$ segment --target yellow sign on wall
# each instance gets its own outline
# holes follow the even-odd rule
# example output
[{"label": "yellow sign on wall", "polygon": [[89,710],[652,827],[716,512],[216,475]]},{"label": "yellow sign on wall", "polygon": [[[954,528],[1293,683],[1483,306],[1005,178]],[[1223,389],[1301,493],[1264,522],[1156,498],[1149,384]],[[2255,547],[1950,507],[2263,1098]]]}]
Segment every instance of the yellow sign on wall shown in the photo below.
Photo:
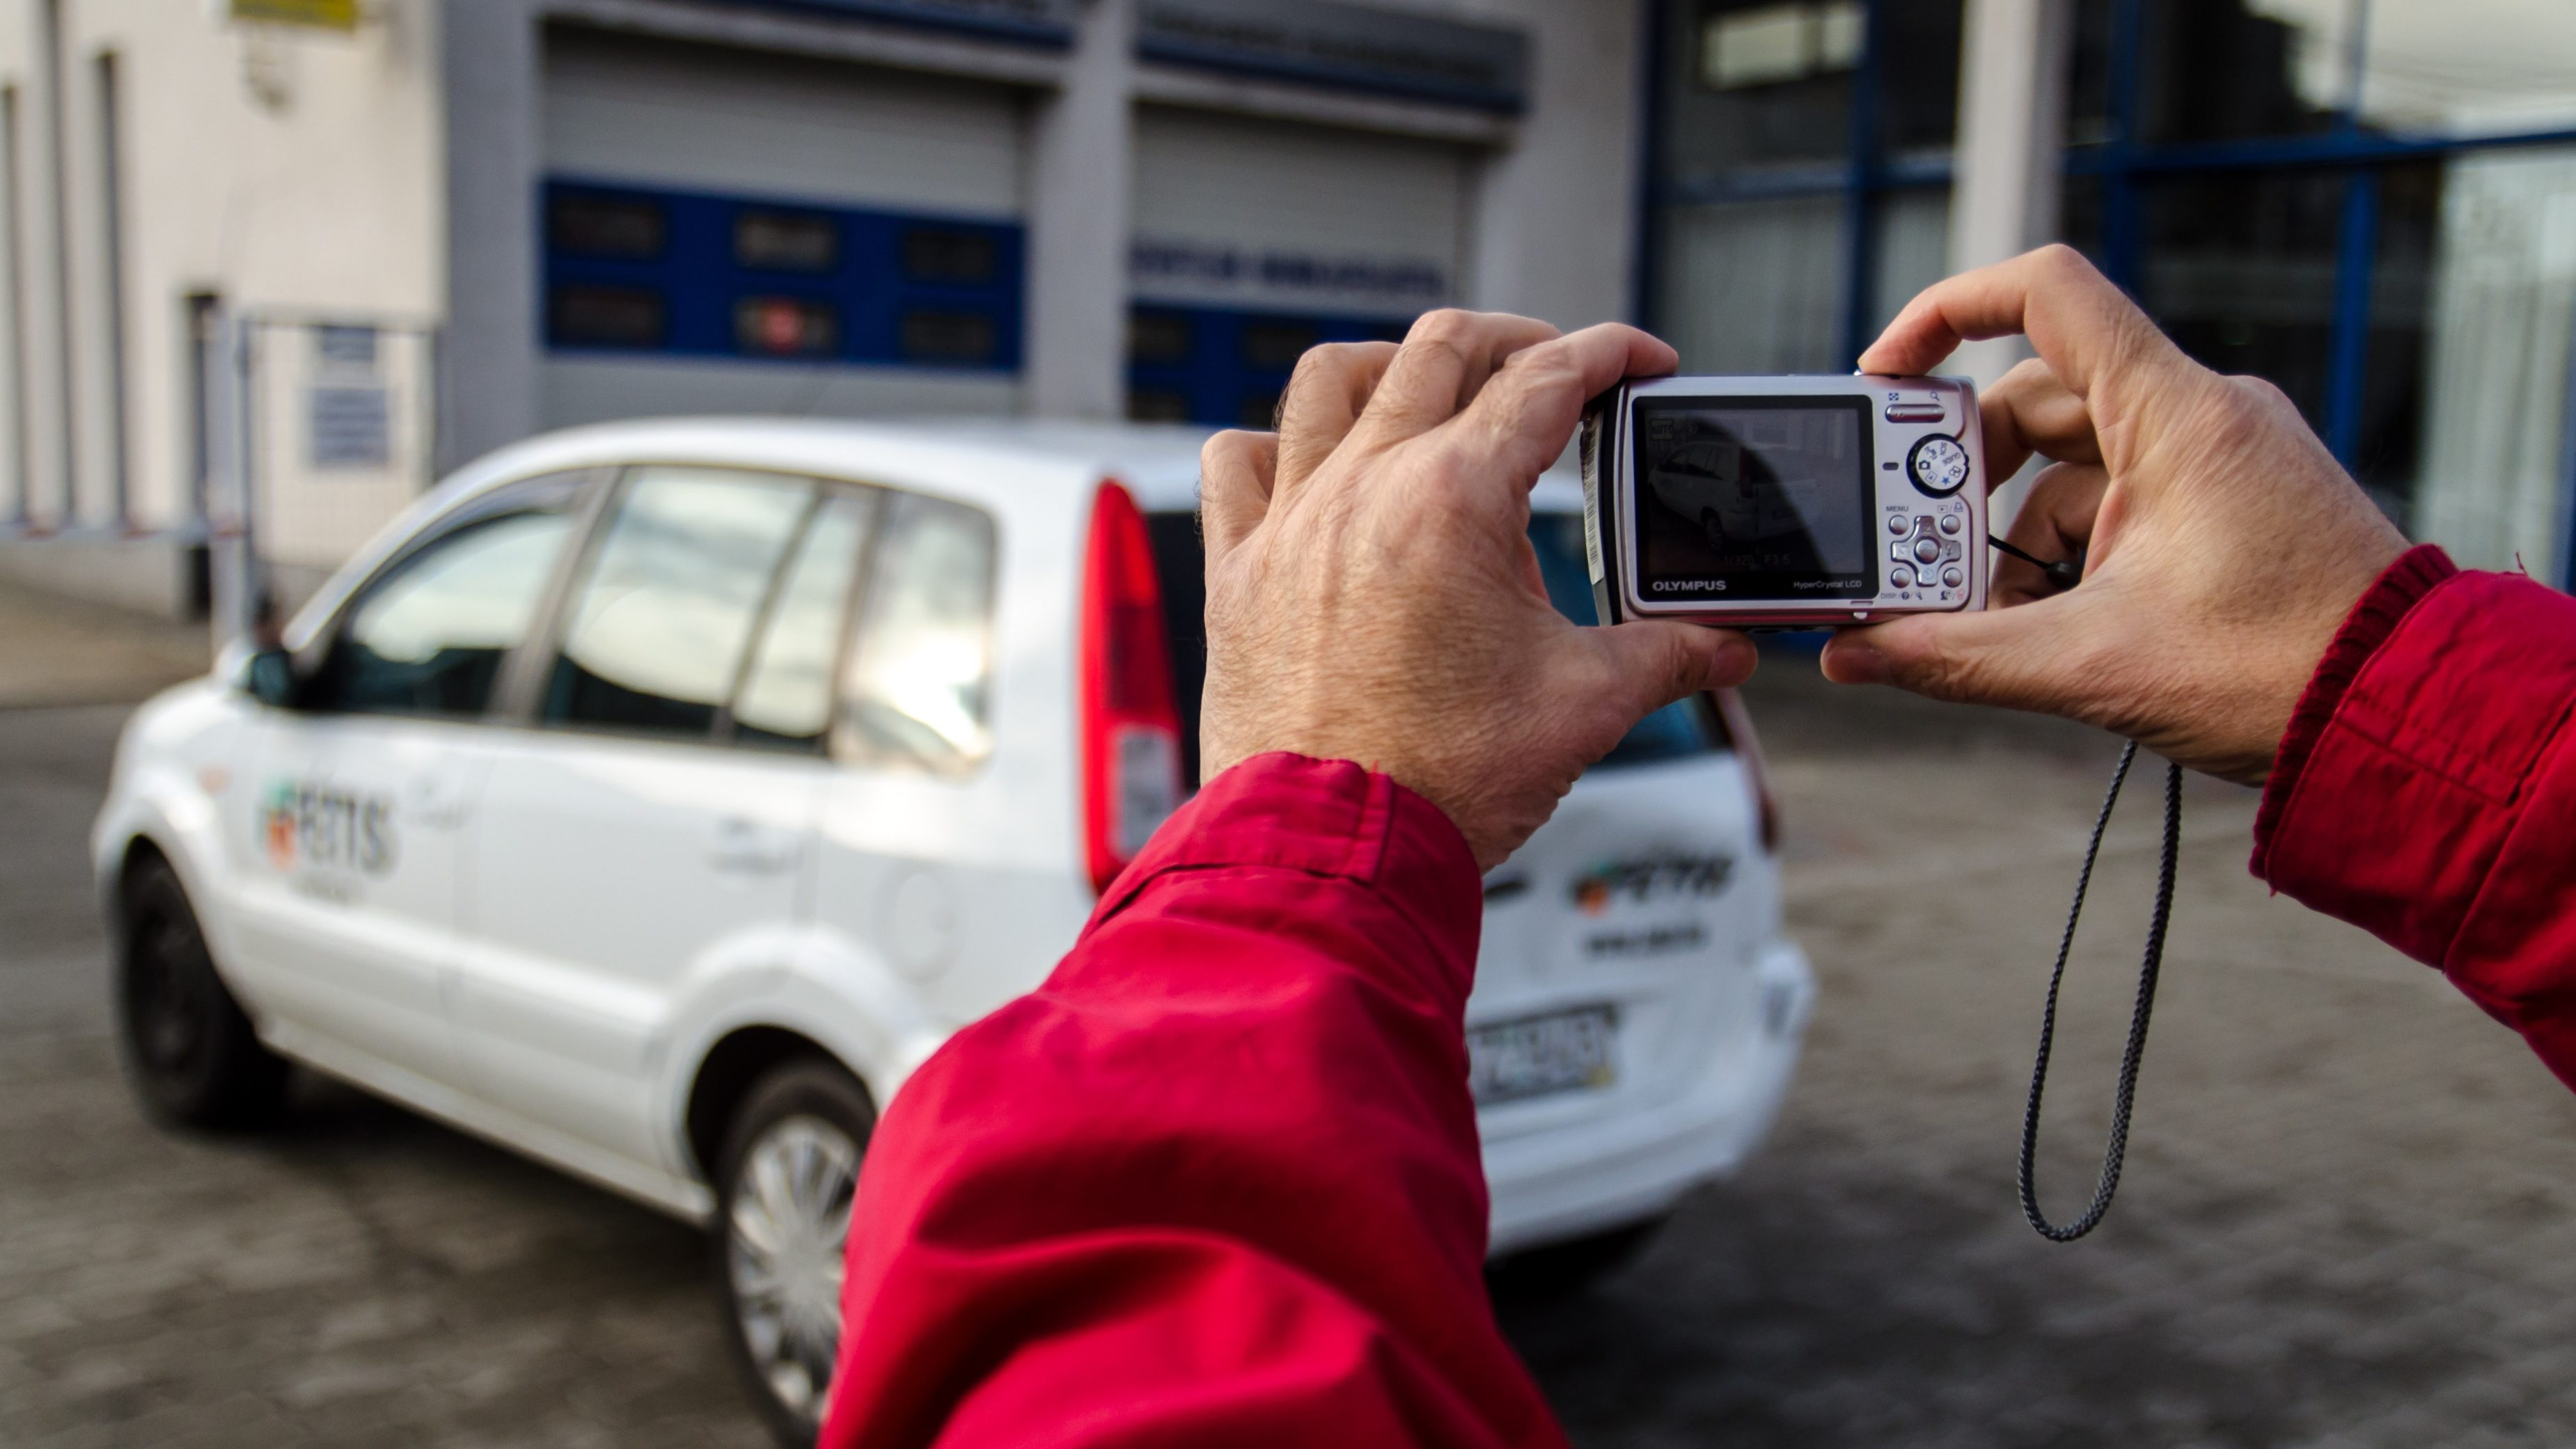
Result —
[{"label": "yellow sign on wall", "polygon": [[230,0],[230,14],[235,21],[291,25],[346,31],[357,30],[360,17],[359,0]]}]

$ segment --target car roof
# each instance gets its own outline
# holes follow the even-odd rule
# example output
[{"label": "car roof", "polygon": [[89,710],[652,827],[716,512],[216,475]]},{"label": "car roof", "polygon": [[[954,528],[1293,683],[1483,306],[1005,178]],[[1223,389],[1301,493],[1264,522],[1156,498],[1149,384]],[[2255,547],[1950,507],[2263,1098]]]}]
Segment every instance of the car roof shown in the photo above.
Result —
[{"label": "car roof", "polygon": [[[440,511],[487,488],[531,472],[651,458],[709,463],[727,461],[897,484],[946,484],[975,500],[1006,511],[1019,488],[1114,477],[1149,511],[1188,511],[1196,508],[1200,449],[1214,429],[1201,425],[979,417],[890,422],[769,417],[704,417],[614,422],[558,431],[511,445],[468,466],[435,494]],[[1544,511],[1566,511],[1581,506],[1574,474],[1563,460],[1541,482],[1533,503]]]}]

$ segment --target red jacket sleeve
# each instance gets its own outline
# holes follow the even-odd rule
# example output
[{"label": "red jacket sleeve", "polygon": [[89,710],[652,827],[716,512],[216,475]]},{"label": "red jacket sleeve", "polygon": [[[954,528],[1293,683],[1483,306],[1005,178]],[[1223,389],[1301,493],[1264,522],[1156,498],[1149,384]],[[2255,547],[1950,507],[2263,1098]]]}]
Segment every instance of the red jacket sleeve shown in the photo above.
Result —
[{"label": "red jacket sleeve", "polygon": [[2461,571],[2428,545],[2400,557],[2356,607],[2299,704],[2258,815],[2252,869],[2276,888],[2321,911],[2360,925],[2423,962],[2437,966],[2482,1008],[2521,1033],[2561,1080],[2576,1088],[2576,733],[2567,724],[2576,700],[2576,601],[2521,576]]},{"label": "red jacket sleeve", "polygon": [[1561,1432],[1496,1326],[1481,1273],[1489,1217],[1461,1032],[1481,921],[1480,882],[1464,840],[1440,810],[1358,766],[1273,754],[1212,781],[1114,885],[1078,944],[1040,990],[960,1033],[900,1091],[869,1147],[850,1231],[845,1333],[822,1440],[827,1449],[928,1445],[1561,1445]]}]

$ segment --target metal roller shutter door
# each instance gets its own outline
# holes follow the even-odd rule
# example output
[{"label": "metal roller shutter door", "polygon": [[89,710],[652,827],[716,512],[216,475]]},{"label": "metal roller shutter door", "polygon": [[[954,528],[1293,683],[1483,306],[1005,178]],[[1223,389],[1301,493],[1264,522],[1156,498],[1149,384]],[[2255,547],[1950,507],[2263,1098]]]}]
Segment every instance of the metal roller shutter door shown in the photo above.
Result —
[{"label": "metal roller shutter door", "polygon": [[[671,192],[1018,223],[1025,212],[1024,106],[1020,92],[1004,86],[886,69],[556,28],[548,33],[544,72],[543,153],[548,179],[620,184]],[[781,412],[868,415],[924,411],[1007,412],[1018,406],[1019,384],[1012,374],[901,367],[798,366],[669,356],[610,357],[550,352],[543,374],[548,425],[671,412]]]},{"label": "metal roller shutter door", "polygon": [[1135,238],[1148,247],[1163,241],[1231,250],[1257,265],[1262,258],[1370,264],[1377,273],[1405,264],[1436,274],[1436,286],[1343,286],[1259,272],[1227,293],[1139,274],[1138,296],[1205,300],[1400,315],[1464,296],[1472,153],[1459,146],[1404,137],[1149,106],[1138,115],[1134,220]]}]

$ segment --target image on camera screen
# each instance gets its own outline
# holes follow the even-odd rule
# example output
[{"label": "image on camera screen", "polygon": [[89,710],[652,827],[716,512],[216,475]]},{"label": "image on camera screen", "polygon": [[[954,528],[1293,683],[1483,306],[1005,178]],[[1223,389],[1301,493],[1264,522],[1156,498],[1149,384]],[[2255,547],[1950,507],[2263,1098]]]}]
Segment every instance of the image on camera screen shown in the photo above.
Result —
[{"label": "image on camera screen", "polygon": [[1704,399],[1640,398],[1633,408],[1640,590],[1647,600],[1867,598],[1878,591],[1870,528],[1875,504],[1867,399],[1858,397]]}]

